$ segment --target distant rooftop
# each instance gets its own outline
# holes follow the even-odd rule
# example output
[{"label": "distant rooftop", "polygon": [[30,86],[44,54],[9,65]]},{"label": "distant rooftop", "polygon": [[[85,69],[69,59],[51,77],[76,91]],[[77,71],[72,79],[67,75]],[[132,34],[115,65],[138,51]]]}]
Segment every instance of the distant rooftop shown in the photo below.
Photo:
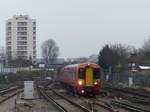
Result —
[{"label": "distant rooftop", "polygon": [[145,70],[150,70],[150,66],[139,66],[140,69]]},{"label": "distant rooftop", "polygon": [[24,19],[28,20],[29,18],[29,16],[27,15],[16,15],[12,17],[17,20],[24,20]]},{"label": "distant rooftop", "polygon": [[[65,62],[64,59],[65,58],[56,58],[58,59],[54,60],[53,64],[63,64]],[[36,63],[45,63],[45,60],[41,58],[37,58],[39,59],[36,59]]]}]

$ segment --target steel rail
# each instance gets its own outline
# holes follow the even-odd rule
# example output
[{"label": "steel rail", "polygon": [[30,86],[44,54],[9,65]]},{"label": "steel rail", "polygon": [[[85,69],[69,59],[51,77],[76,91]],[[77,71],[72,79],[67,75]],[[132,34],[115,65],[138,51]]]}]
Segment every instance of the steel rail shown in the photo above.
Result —
[{"label": "steel rail", "polygon": [[40,93],[44,98],[50,102],[61,112],[68,112],[65,108],[58,103],[49,95],[43,90],[39,88],[38,89]]},{"label": "steel rail", "polygon": [[18,94],[22,92],[23,92],[23,90],[19,90],[21,91],[18,91],[11,95],[1,100],[0,99],[0,104],[4,103],[4,102]]},{"label": "steel rail", "polygon": [[83,110],[85,112],[90,112],[90,110],[89,110],[83,106],[74,102],[67,98],[63,96],[56,92],[57,91],[52,90],[54,93],[67,101],[73,105],[74,105],[79,108]]},{"label": "steel rail", "polygon": [[134,97],[130,96],[124,96],[121,98],[126,99],[134,103],[138,103],[144,105],[148,105],[149,107],[150,103],[150,100],[148,99],[143,98],[145,99],[143,99],[138,97],[132,96]]},{"label": "steel rail", "polygon": [[94,104],[103,108],[109,111],[110,112],[115,112],[115,111],[111,106],[107,106],[99,103],[98,102],[97,100],[93,100],[95,101]]},{"label": "steel rail", "polygon": [[2,88],[1,90],[0,88],[0,92],[6,90],[10,88]]},{"label": "steel rail", "polygon": [[105,88],[113,91],[117,91],[125,93],[132,94],[138,96],[140,96],[146,98],[150,98],[150,95],[146,95],[141,93],[138,93],[134,91],[128,90],[125,88],[123,89],[110,87],[107,87]]},{"label": "steel rail", "polygon": [[117,101],[113,101],[112,104],[118,106],[119,106],[126,109],[137,112],[150,112],[150,110],[146,110],[136,106],[129,104]]},{"label": "steel rail", "polygon": [[[110,87],[106,87],[106,89],[108,89],[113,92],[115,93],[116,91],[116,93],[119,92],[121,93],[121,98],[128,100],[134,103],[139,103],[140,104],[149,106],[150,104],[150,102],[149,95],[145,95],[140,93],[137,93],[133,91],[133,93],[130,89],[128,93],[128,91],[129,90],[124,89],[126,90],[123,89]],[[127,93],[126,95],[122,95],[122,93],[125,94],[123,93]],[[130,96],[131,95],[133,96]]]},{"label": "steel rail", "polygon": [[16,90],[22,88],[20,87],[14,87],[0,91],[0,95],[4,95]]},{"label": "steel rail", "polygon": [[[85,100],[85,102],[90,102],[88,101],[93,102],[93,104],[103,108],[104,109],[109,111],[110,112],[115,112],[115,111],[112,107],[111,105],[107,104],[107,103],[100,100],[93,98],[95,99],[91,98],[87,98],[89,99],[83,97],[79,99]],[[102,102],[104,104],[99,103]]]}]

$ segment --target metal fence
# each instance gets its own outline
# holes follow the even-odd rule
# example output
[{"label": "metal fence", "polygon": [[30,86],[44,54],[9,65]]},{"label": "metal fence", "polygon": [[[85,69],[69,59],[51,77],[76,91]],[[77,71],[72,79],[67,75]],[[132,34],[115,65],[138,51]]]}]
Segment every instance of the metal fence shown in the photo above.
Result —
[{"label": "metal fence", "polygon": [[[150,75],[149,74],[147,75],[134,74],[133,76],[132,74],[133,80],[133,82],[135,85],[148,86],[150,87]],[[111,75],[111,80],[121,82],[128,82],[129,81],[129,77],[131,77],[131,75],[127,74],[123,74],[115,73]]]},{"label": "metal fence", "polygon": [[0,73],[3,74],[16,73],[17,71],[17,69],[15,68],[0,68]]}]

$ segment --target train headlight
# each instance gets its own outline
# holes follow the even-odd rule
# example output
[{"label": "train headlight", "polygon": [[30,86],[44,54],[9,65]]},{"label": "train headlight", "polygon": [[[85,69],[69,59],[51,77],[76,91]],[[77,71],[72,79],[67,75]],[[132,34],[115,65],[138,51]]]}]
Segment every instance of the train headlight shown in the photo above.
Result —
[{"label": "train headlight", "polygon": [[82,90],[81,93],[84,94],[84,90]]},{"label": "train headlight", "polygon": [[83,85],[83,81],[78,81],[79,86],[80,85]]},{"label": "train headlight", "polygon": [[94,82],[94,85],[98,85],[98,82]]}]

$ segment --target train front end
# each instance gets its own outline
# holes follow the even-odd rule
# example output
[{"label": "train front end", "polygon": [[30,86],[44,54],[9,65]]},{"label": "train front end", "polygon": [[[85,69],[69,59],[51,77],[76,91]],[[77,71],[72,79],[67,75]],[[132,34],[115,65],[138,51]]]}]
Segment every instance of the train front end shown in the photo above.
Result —
[{"label": "train front end", "polygon": [[90,63],[85,63],[87,64],[83,64],[79,66],[78,71],[77,87],[78,94],[94,94],[92,95],[98,94],[101,88],[101,84],[102,80],[101,77],[102,73],[102,69],[99,65]]}]

